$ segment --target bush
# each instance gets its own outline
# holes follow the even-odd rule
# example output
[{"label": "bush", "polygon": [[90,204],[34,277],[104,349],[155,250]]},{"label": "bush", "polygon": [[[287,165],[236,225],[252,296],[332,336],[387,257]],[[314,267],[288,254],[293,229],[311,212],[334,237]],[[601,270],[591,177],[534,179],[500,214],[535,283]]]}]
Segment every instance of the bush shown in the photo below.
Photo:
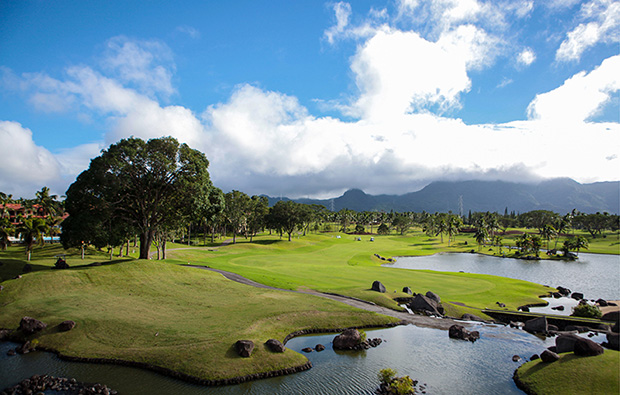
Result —
[{"label": "bush", "polygon": [[380,393],[394,395],[406,395],[415,394],[415,386],[417,382],[415,382],[408,376],[396,377],[397,372],[389,368],[380,370],[378,377],[381,383]]},{"label": "bush", "polygon": [[602,313],[598,307],[590,304],[584,303],[577,306],[573,308],[572,316],[590,318],[602,318]]},{"label": "bush", "polygon": [[388,368],[384,368],[386,369],[383,369],[379,372],[378,377],[381,383],[389,385],[395,377],[397,372],[395,370]]},{"label": "bush", "polygon": [[360,336],[360,343],[364,343],[367,339],[367,333],[363,330],[359,330]]},{"label": "bush", "polygon": [[390,234],[389,233],[389,228],[386,224],[382,223],[378,228],[377,232],[382,235]]},{"label": "bush", "polygon": [[359,224],[357,224],[355,228],[355,233],[364,233],[365,231],[365,227],[363,225]]}]

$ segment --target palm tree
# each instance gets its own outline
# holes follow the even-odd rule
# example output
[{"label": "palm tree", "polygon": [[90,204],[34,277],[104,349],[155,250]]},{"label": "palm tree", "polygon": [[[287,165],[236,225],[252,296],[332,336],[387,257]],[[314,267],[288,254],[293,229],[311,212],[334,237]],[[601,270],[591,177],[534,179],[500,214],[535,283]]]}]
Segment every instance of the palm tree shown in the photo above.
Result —
[{"label": "palm tree", "polygon": [[494,243],[497,247],[498,245],[498,253],[501,254],[502,252],[501,248],[502,246],[503,237],[499,235],[496,235],[494,238]]},{"label": "palm tree", "polygon": [[536,257],[540,257],[539,256],[540,247],[542,246],[542,242],[540,236],[534,234],[531,238],[530,242],[530,246]]},{"label": "palm tree", "polygon": [[58,204],[57,200],[58,196],[56,195],[50,195],[49,192],[50,191],[48,187],[44,186],[40,191],[36,192],[36,203],[40,205],[43,210],[44,216],[54,216],[58,214]]},{"label": "palm tree", "polygon": [[3,252],[11,244],[9,238],[11,236],[15,234],[15,228],[9,219],[10,218],[0,217],[0,246]]},{"label": "palm tree", "polygon": [[481,245],[485,242],[488,235],[488,233],[485,227],[477,227],[475,233],[474,232],[474,237],[477,242],[479,246],[479,252],[481,249]]},{"label": "palm tree", "polygon": [[580,236],[576,236],[573,240],[573,247],[577,252],[577,256],[579,253],[580,249],[588,249],[589,245],[589,243],[587,239],[583,236],[579,235]]},{"label": "palm tree", "polygon": [[549,250],[549,244],[550,238],[554,237],[558,232],[556,230],[552,225],[546,224],[541,228],[540,233],[540,235],[547,240],[547,250]]},{"label": "palm tree", "polygon": [[21,239],[24,241],[26,248],[26,252],[27,260],[30,261],[31,253],[38,239],[42,245],[43,243],[43,236],[47,230],[47,225],[43,219],[37,218],[28,218],[20,217],[20,223],[17,229]]},{"label": "palm tree", "polygon": [[447,222],[448,244],[448,246],[450,246],[450,242],[453,237],[457,234],[459,233],[460,228],[463,224],[463,222],[460,216],[456,215],[450,215]]}]

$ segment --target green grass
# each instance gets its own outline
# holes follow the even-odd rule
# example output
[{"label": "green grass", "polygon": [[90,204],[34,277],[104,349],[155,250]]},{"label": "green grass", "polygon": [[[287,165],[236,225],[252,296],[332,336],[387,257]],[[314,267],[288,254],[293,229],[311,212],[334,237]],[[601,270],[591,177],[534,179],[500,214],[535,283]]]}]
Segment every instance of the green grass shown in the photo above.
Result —
[{"label": "green grass", "polygon": [[[246,286],[227,280],[217,273],[151,261],[132,261],[94,267],[56,271],[44,270],[24,275],[21,279],[3,281],[4,290],[0,294],[0,327],[16,328],[21,317],[26,315],[36,317],[49,325],[48,329],[37,337],[43,346],[50,347],[68,355],[95,358],[115,358],[152,364],[206,379],[220,379],[280,369],[305,363],[306,357],[289,350],[282,354],[270,353],[262,344],[269,338],[283,339],[288,334],[299,329],[378,325],[396,321],[391,318],[359,310],[323,298],[286,292],[265,290]],[[232,347],[239,339],[253,340],[257,346],[251,358],[239,358]],[[76,320],[77,326],[69,332],[59,334],[52,328],[66,319]]]},{"label": "green grass", "polygon": [[620,393],[620,352],[606,349],[603,355],[592,357],[580,357],[570,353],[560,354],[560,360],[553,363],[544,363],[539,360],[529,362],[519,367],[517,374],[520,380],[538,395],[591,394],[601,395],[605,394],[616,395]]}]

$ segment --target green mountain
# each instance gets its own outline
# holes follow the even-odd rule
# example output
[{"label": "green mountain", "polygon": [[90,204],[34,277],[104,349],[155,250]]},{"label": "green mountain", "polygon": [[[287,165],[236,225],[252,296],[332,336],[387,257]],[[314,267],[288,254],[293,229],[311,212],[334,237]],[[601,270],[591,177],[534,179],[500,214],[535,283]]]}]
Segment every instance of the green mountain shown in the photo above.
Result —
[{"label": "green mountain", "polygon": [[[585,213],[606,212],[617,214],[620,212],[620,182],[600,182],[588,184],[581,184],[569,178],[560,178],[543,181],[537,184],[517,183],[501,181],[439,181],[431,183],[421,190],[401,195],[370,195],[358,189],[349,190],[339,197],[325,200],[307,199],[295,199],[298,203],[319,204],[336,211],[346,208],[358,211],[382,211],[449,212],[459,213],[462,204],[463,213],[481,211],[487,211],[503,213],[505,209],[521,213],[534,210],[549,210],[562,214],[575,209]],[[275,205],[276,198],[270,198],[270,203]]]}]

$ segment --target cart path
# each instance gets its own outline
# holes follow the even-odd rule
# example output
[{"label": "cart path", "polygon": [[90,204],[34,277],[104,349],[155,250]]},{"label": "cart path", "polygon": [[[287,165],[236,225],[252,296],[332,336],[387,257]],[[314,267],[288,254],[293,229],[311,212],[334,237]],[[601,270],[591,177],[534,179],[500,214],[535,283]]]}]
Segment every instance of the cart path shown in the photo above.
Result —
[{"label": "cart path", "polygon": [[358,299],[335,294],[319,292],[312,290],[295,291],[273,287],[250,280],[238,274],[222,270],[199,265],[184,265],[182,266],[212,271],[219,273],[228,279],[242,284],[259,288],[288,292],[291,292],[322,297],[346,304],[361,309],[393,317],[400,319],[403,323],[412,324],[418,326],[439,329],[448,330],[451,325],[458,324],[467,326],[467,322],[458,321],[447,318],[437,318],[404,312],[400,312],[365,301]]}]

